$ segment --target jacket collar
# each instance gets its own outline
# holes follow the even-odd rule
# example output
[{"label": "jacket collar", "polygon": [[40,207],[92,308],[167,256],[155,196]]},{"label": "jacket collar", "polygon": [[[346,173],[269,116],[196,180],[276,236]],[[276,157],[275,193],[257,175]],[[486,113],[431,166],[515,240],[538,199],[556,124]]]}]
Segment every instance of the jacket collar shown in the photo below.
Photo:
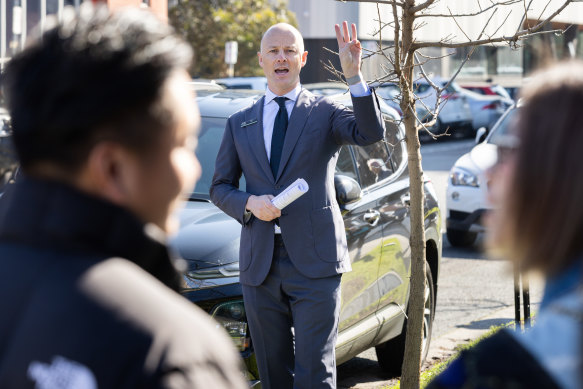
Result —
[{"label": "jacket collar", "polygon": [[279,180],[288,162],[298,140],[303,130],[308,117],[314,105],[312,104],[314,95],[310,92],[304,89],[302,89],[298,96],[291,114],[285,138],[277,177],[275,177],[275,183]]},{"label": "jacket collar", "polygon": [[21,176],[19,180],[7,190],[0,202],[0,242],[13,243],[50,250],[57,250],[82,256],[93,256],[97,258],[122,257],[135,263],[167,285],[177,289],[180,284],[180,279],[169,256],[162,232],[154,226],[145,225],[127,210],[99,198],[91,196],[62,183],[30,178]]}]

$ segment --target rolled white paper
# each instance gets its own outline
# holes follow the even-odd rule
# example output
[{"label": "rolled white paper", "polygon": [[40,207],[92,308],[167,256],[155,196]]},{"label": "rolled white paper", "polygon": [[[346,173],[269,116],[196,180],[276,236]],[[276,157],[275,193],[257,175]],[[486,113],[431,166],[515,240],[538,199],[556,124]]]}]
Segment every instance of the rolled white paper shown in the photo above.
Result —
[{"label": "rolled white paper", "polygon": [[305,180],[301,178],[298,178],[282,192],[277,196],[271,200],[272,204],[276,207],[281,210],[288,205],[304,194],[309,190],[309,186]]}]

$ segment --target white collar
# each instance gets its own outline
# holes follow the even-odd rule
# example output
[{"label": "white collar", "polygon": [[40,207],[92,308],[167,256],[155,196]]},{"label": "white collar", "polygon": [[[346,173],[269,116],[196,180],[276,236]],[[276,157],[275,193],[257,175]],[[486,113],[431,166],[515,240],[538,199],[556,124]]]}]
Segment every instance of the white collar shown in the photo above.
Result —
[{"label": "white collar", "polygon": [[[301,84],[298,83],[295,88],[283,96],[294,102],[296,101],[302,89]],[[266,105],[272,101],[275,97],[280,97],[274,93],[267,86],[265,94],[265,100],[264,105]]]}]

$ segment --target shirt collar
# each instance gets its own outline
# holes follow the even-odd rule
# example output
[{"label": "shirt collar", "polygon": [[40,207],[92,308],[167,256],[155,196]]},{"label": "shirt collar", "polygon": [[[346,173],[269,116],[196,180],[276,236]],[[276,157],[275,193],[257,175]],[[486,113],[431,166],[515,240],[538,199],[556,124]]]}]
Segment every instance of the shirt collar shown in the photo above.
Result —
[{"label": "shirt collar", "polygon": [[[287,98],[295,103],[302,89],[301,84],[298,83],[295,88],[283,96],[283,97],[287,97]],[[264,105],[266,105],[270,103],[274,98],[279,96],[274,93],[267,87],[265,95],[265,100]]]}]

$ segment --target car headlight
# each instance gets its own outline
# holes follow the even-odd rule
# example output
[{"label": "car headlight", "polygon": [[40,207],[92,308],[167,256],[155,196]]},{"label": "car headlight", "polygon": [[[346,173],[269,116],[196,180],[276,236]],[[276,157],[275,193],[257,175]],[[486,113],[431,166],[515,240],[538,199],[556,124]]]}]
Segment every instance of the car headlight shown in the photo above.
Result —
[{"label": "car headlight", "polygon": [[186,275],[191,278],[200,280],[201,279],[208,279],[228,277],[239,277],[239,262],[235,262],[229,264],[207,268],[187,271]]},{"label": "car headlight", "polygon": [[235,344],[238,350],[244,351],[250,346],[250,340],[248,330],[248,325],[246,319],[245,308],[242,300],[236,300],[222,303],[213,308],[211,315],[218,323],[217,326],[222,326],[227,332]]},{"label": "car headlight", "polygon": [[457,186],[464,186],[479,187],[479,182],[478,177],[474,174],[462,168],[454,167],[450,173],[450,178],[452,185]]}]

